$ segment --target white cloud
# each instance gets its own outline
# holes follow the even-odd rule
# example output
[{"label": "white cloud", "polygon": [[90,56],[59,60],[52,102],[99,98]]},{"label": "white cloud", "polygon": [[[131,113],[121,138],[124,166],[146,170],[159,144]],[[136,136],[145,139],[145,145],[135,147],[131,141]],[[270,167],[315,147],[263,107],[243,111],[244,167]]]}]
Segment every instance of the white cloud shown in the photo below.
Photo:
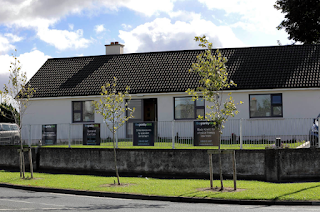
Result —
[{"label": "white cloud", "polygon": [[0,54],[3,53],[4,53],[15,48],[10,42],[8,38],[3,36],[0,33]]},{"label": "white cloud", "polygon": [[[0,5],[0,23],[9,27],[26,28],[30,28],[36,31],[37,36],[42,40],[54,46],[59,50],[63,50],[71,48],[86,48],[91,42],[90,40],[83,38],[81,30],[73,31],[74,25],[69,23],[69,29],[72,31],[50,29],[53,25],[59,21],[64,17],[71,14],[79,14],[87,12],[97,15],[96,14],[112,10],[117,10],[124,7],[142,14],[149,16],[155,15],[161,12],[172,12],[174,0],[151,1],[147,0],[76,0],[58,0],[52,1],[30,0],[1,0]],[[1,51],[4,52],[14,48],[14,46],[6,39],[0,36],[0,43]],[[96,30],[97,33],[104,31],[104,27],[100,25]]]},{"label": "white cloud", "polygon": [[22,38],[24,37],[20,37],[11,33],[5,33],[7,34],[3,34],[8,38],[9,38],[11,42],[18,42],[24,39]]},{"label": "white cloud", "polygon": [[[17,58],[20,62],[21,67],[21,71],[26,72],[28,80],[35,74],[48,58],[52,58],[50,56],[46,55],[42,52],[37,50],[33,50],[33,51],[19,55]],[[13,60],[12,56],[11,56],[7,54],[3,55],[0,55],[0,65],[1,63],[0,70],[0,90],[3,90],[3,86],[8,83],[9,77],[9,71],[11,63]]]},{"label": "white cloud", "polygon": [[1,33],[0,36],[0,54],[8,52],[10,50],[14,50],[15,48],[16,47],[12,44],[18,42],[22,40],[23,40],[23,38],[18,36],[11,33],[7,33],[3,35]]},{"label": "white cloud", "polygon": [[[0,23],[7,24],[11,24],[23,21],[29,22],[33,20],[58,20],[61,18],[70,14],[78,14],[87,11],[91,11],[104,12],[110,10],[117,10],[122,7],[141,13],[147,16],[151,16],[159,13],[160,12],[167,12],[172,11],[174,5],[173,3],[175,0],[152,1],[148,0],[116,0],[118,1],[110,0],[58,0],[53,1],[31,0],[2,0],[0,10]],[[28,24],[35,26],[32,22]]]},{"label": "white cloud", "polygon": [[[8,74],[9,72],[10,63],[12,59],[12,55],[11,57],[9,54],[4,54],[6,55],[0,55],[0,65],[1,63],[0,69],[0,73],[1,75]],[[2,89],[0,86],[0,90]]]},{"label": "white cloud", "polygon": [[40,39],[52,45],[59,50],[73,49],[86,48],[93,41],[83,38],[83,30],[79,29],[75,31],[60,30],[44,28],[39,28],[37,34]]},{"label": "white cloud", "polygon": [[195,13],[196,12],[191,12],[179,10],[177,11],[172,11],[168,13],[169,17],[172,18],[177,18],[182,21],[190,21],[194,19],[199,19],[201,18],[201,14]]},{"label": "white cloud", "polygon": [[257,30],[256,26],[254,24],[250,23],[241,22],[237,22],[235,23],[230,25],[230,27],[235,28],[240,28],[244,29],[248,31],[252,31],[252,32]]},{"label": "white cloud", "polygon": [[99,25],[96,25],[94,28],[94,29],[96,33],[100,33],[104,31],[106,31],[106,29],[105,29],[103,24]]},{"label": "white cloud", "polygon": [[235,35],[230,27],[224,26],[218,26],[197,16],[193,20],[189,22],[176,21],[175,23],[171,23],[171,20],[167,18],[158,18],[151,22],[146,23],[137,27],[130,31],[119,31],[119,36],[125,43],[125,52],[139,52],[156,51],[173,50],[194,49],[199,48],[197,43],[193,40],[195,36],[201,36],[204,34],[210,38],[210,42],[212,42],[214,47],[218,48],[225,47],[239,47],[244,45]]},{"label": "white cloud", "polygon": [[131,0],[127,1],[121,0],[123,1],[118,1],[117,0],[118,4],[117,6],[126,7],[134,11],[136,11],[143,14],[147,16],[151,16],[156,14],[156,15],[160,12],[165,12],[167,13],[173,10],[174,4],[173,5],[174,0],[163,0],[159,1],[141,0]]},{"label": "white cloud", "polygon": [[[74,49],[85,48],[89,46],[92,41],[83,37],[83,29],[74,30],[70,31],[66,30],[51,29],[50,26],[53,26],[57,21],[57,19],[38,19],[38,18],[32,21],[25,20],[21,20],[17,21],[14,25],[18,27],[29,28],[34,29],[39,39],[53,46],[59,50]],[[69,24],[69,28],[74,28],[74,24]]]},{"label": "white cloud", "polygon": [[121,24],[121,27],[122,25],[123,29],[128,30],[132,28],[132,26],[130,25],[125,24]]},{"label": "white cloud", "polygon": [[68,24],[70,30],[73,30],[74,28],[74,24]]},{"label": "white cloud", "polygon": [[40,68],[45,62],[48,58],[51,58],[51,56],[47,55],[44,53],[38,50],[34,50],[30,52],[29,52],[19,55],[18,60],[19,58],[22,67],[22,71],[26,72],[27,74],[27,78],[30,79]]},{"label": "white cloud", "polygon": [[257,2],[256,0],[233,0],[223,1],[201,0],[197,0],[205,5],[209,9],[217,9],[224,10],[229,17],[232,14],[236,14],[240,15],[240,19],[235,23],[234,22],[233,27],[240,27],[246,30],[251,31],[260,31],[273,34],[276,33],[275,29],[280,23],[284,19],[284,15],[278,11],[273,7],[275,0],[265,0]]}]

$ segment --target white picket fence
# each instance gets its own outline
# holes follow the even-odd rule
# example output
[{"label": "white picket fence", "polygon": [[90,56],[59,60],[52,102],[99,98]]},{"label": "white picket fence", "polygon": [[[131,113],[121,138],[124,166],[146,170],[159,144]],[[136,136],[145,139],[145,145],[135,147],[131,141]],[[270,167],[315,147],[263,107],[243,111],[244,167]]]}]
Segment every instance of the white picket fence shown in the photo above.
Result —
[{"label": "white picket fence", "polygon": [[[235,148],[272,146],[275,142],[275,139],[279,137],[284,145],[288,147],[296,147],[309,140],[309,132],[313,123],[313,118],[291,118],[289,119],[235,119],[229,120],[225,123],[225,127],[222,131],[221,140],[221,144],[225,147]],[[193,146],[193,121],[159,121],[155,123],[156,129],[156,133],[155,146],[168,146],[173,148],[180,147],[189,147]],[[82,145],[83,141],[83,124],[73,123],[61,123],[57,125],[57,145]],[[42,141],[42,125],[23,125],[22,130],[22,139],[25,144],[34,145]],[[118,130],[116,137],[116,144],[118,147],[133,146],[132,138],[128,138],[125,125]],[[112,136],[111,132],[107,129],[106,125],[102,123],[100,127],[101,145],[113,145],[111,141]]]}]

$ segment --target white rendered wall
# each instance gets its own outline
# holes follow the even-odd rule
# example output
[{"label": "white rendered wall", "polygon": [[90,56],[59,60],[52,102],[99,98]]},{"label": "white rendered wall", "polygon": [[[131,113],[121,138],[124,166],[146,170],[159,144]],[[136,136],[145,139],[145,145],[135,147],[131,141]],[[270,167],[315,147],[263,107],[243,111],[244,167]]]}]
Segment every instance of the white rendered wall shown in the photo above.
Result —
[{"label": "white rendered wall", "polygon": [[[292,90],[294,89],[288,90],[274,90],[270,90],[260,91],[238,91],[232,92],[231,96],[232,96],[236,104],[242,100],[243,104],[238,106],[239,113],[233,118],[237,119],[241,118],[248,119],[250,118],[249,111],[249,94],[274,94],[281,93],[282,95],[283,118],[316,118],[320,111],[320,89],[309,89],[301,90],[303,89]],[[274,119],[280,119],[278,118],[271,118]]]},{"label": "white rendered wall", "polygon": [[[282,121],[282,125],[288,126],[293,120],[297,120],[297,124],[301,124],[301,119],[309,118],[310,119],[315,118],[320,112],[320,90],[312,89],[298,90],[279,90],[249,91],[235,91],[232,93],[235,103],[243,102],[243,104],[237,106],[239,113],[235,117],[231,117],[226,124],[225,135],[230,135],[233,133],[239,135],[239,119],[243,118],[250,127],[243,133],[254,135],[269,134],[260,130],[266,128],[265,123],[268,127]],[[32,125],[31,131],[38,136],[33,136],[33,140],[41,139],[41,125],[46,124],[58,124],[58,130],[63,130],[60,134],[61,139],[68,136],[69,126],[71,123],[74,138],[81,139],[82,123],[72,124],[72,101],[98,100],[99,97],[80,97],[78,98],[65,98],[39,99],[31,100],[22,121],[23,126]],[[274,93],[282,93],[283,109],[283,117],[279,118],[249,118],[249,94],[272,94]],[[174,97],[180,97],[187,96],[186,93],[166,94],[152,95],[148,94],[136,96],[133,95],[133,99],[142,99],[157,98],[157,103],[158,133],[163,133],[159,136],[166,137],[172,137],[172,122],[174,119]],[[192,120],[183,121],[179,120],[175,120],[174,125],[174,135],[179,131],[179,136],[186,137],[192,137],[193,129]],[[111,137],[110,131],[106,128],[102,118],[99,114],[95,114],[95,123],[101,123],[101,137]],[[299,128],[299,134],[305,134],[310,128],[311,121],[306,119],[305,129]],[[294,133],[292,129],[279,129],[278,134],[289,133]],[[119,130],[118,137],[125,137],[125,125]],[[28,140],[27,132],[30,130],[26,126],[23,130],[23,139]],[[227,99],[227,93],[223,93],[222,99]],[[283,123],[288,121],[288,125]],[[254,130],[252,126],[256,127]]]}]

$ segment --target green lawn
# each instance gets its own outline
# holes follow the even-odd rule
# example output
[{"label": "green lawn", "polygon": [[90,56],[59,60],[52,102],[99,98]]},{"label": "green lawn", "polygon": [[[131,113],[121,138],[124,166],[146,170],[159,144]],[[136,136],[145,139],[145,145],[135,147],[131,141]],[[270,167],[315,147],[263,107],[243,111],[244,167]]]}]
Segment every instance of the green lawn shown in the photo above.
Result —
[{"label": "green lawn", "polygon": [[[121,142],[118,144],[118,148],[128,149],[172,149],[172,143],[160,143],[156,142],[154,146],[134,146],[133,147],[132,142],[127,141],[129,142]],[[190,144],[175,144],[175,149],[218,149],[218,147],[208,146],[194,146]],[[71,145],[71,148],[113,148],[112,143],[108,142],[109,143],[103,143],[102,142],[100,146],[89,145],[75,144]],[[243,149],[262,149],[271,148],[272,145],[268,144],[243,144]],[[240,149],[240,144],[222,144],[220,149]],[[41,147],[54,148],[68,148],[68,145],[45,145]],[[299,146],[305,142],[297,142],[289,145],[287,146],[290,148],[295,148]]]},{"label": "green lawn", "polygon": [[[169,196],[188,197],[207,198],[230,199],[259,200],[297,200],[301,201],[312,200],[320,200],[320,182],[304,183],[271,183],[255,181],[237,181],[237,185],[240,190],[236,192],[223,192],[206,190],[209,186],[209,180],[188,180],[141,178],[135,178],[121,177],[120,179],[123,186],[112,186],[117,179],[114,177],[106,177],[82,175],[52,174],[34,173],[35,179],[29,180],[23,180],[19,178],[19,172],[14,172],[0,171],[0,182],[4,183],[40,187],[70,189],[90,191],[111,192],[137,194]],[[224,187],[233,187],[233,181],[225,180]],[[214,186],[220,186],[220,181],[214,181]],[[28,172],[26,176],[31,176]]]}]

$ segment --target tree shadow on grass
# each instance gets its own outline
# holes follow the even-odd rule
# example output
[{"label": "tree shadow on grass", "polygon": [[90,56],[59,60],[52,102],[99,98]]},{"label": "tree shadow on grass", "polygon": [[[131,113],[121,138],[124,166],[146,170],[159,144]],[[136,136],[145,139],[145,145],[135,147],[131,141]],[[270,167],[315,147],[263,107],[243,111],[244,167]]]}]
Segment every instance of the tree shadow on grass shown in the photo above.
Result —
[{"label": "tree shadow on grass", "polygon": [[221,191],[219,187],[218,187],[211,188],[207,188],[197,189],[197,191],[190,192],[179,195],[179,197],[199,197],[198,194],[205,194],[202,192],[211,192],[207,195],[203,196],[200,197],[203,198],[210,198],[222,194],[220,193],[231,192],[238,192],[243,190],[245,189],[237,189],[236,191],[231,188],[225,188],[225,189]]},{"label": "tree shadow on grass", "polygon": [[273,200],[277,201],[275,200],[280,200],[280,198],[294,194],[295,194],[308,190],[320,187],[320,185],[316,185],[318,186],[313,186],[306,188],[301,189],[293,192],[288,193],[278,196],[273,199]]},{"label": "tree shadow on grass", "polygon": [[26,176],[24,179],[19,177],[7,179],[8,180],[2,180],[0,183],[9,183],[9,184],[13,182],[16,182],[18,180],[23,180],[28,181],[35,180],[44,179],[42,178],[31,178],[31,176]]},{"label": "tree shadow on grass", "polygon": [[195,192],[190,192],[179,195],[177,196],[180,197],[196,197],[197,194],[199,194],[199,191],[193,191]]}]

